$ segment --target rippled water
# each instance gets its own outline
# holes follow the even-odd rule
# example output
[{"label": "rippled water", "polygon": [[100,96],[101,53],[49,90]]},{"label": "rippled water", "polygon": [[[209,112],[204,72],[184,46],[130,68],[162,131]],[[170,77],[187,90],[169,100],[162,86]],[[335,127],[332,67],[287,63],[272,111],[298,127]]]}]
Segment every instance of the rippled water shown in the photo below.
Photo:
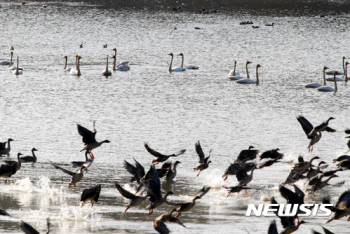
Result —
[{"label": "rippled water", "polygon": [[[278,185],[285,180],[292,165],[287,162],[296,160],[300,154],[309,159],[317,154],[333,168],[332,159],[347,151],[344,129],[348,126],[350,88],[342,82],[337,93],[322,93],[304,88],[303,84],[315,81],[321,82],[323,66],[341,70],[343,56],[350,57],[349,36],[349,14],[318,16],[289,12],[289,16],[282,17],[278,12],[237,11],[206,15],[193,14],[188,12],[121,10],[105,9],[84,4],[52,5],[42,9],[41,3],[29,3],[24,7],[14,4],[4,3],[0,9],[1,29],[0,60],[9,58],[10,47],[15,46],[14,55],[19,57],[24,74],[17,77],[11,74],[4,65],[0,67],[1,142],[12,137],[10,158],[14,160],[18,151],[28,155],[32,147],[37,148],[38,163],[26,164],[0,190],[0,208],[5,209],[16,218],[0,217],[0,233],[20,233],[18,220],[24,220],[43,233],[46,227],[46,218],[50,216],[53,233],[154,233],[152,222],[156,216],[171,210],[167,205],[157,208],[151,217],[147,217],[146,203],[124,213],[127,202],[114,187],[115,180],[131,191],[129,175],[123,167],[123,160],[132,162],[135,157],[147,170],[153,157],[142,147],[145,141],[153,148],[164,153],[187,149],[186,153],[178,158],[181,162],[176,180],[172,183],[163,183],[163,191],[173,190],[175,194],[170,199],[174,201],[186,200],[193,195],[204,185],[212,186],[212,190],[198,202],[195,208],[180,217],[187,229],[175,224],[166,224],[175,233],[265,233],[272,218],[244,217],[248,203],[260,204],[265,196],[275,196],[280,203],[284,202],[278,192]],[[284,162],[255,172],[251,186],[259,188],[247,194],[232,194],[228,199],[222,185],[236,185],[236,178],[232,176],[225,183],[221,177],[226,167],[235,159],[239,152],[251,145],[262,151],[278,147],[285,155]],[[76,128],[77,123],[92,129],[92,120],[96,120],[97,140],[108,139],[112,142],[94,150],[96,159],[77,187],[67,189],[70,177],[50,166],[48,159],[74,172],[69,162],[75,160],[84,160],[84,154],[79,152],[83,145]],[[302,114],[316,125],[332,116],[337,118],[330,123],[338,132],[324,135],[311,154],[307,153],[308,140],[295,117]],[[240,73],[245,73],[245,61],[253,61],[249,71],[254,78],[256,64],[260,64],[260,86],[243,86],[227,79],[228,72],[233,69],[235,59]],[[118,60],[129,60],[132,68],[127,72],[115,72],[107,79],[100,74],[105,67],[105,55],[112,55],[114,46],[118,49]],[[205,152],[212,148],[212,165],[197,178],[192,168],[199,162],[193,145],[199,140]],[[185,54],[185,63],[199,66],[200,70],[169,74],[170,52]],[[329,188],[307,197],[307,201],[318,202],[324,194],[331,194],[335,203],[340,193],[348,188],[349,172],[343,172],[332,183],[345,180],[345,186]],[[98,204],[81,208],[79,202],[82,189],[102,183],[102,190]],[[76,53],[82,56],[81,65],[82,76],[77,78],[63,72],[63,56],[68,55],[69,66],[73,66]],[[326,223],[326,218],[307,218],[308,224],[301,226],[299,233],[307,233]],[[348,233],[348,225],[345,218],[326,225],[335,233]],[[250,26],[240,26],[239,21],[251,20],[261,28],[254,29]],[[180,57],[175,56],[174,66],[180,66]],[[275,27],[263,26],[274,21]],[[299,186],[305,187],[303,182],[297,182]]]}]

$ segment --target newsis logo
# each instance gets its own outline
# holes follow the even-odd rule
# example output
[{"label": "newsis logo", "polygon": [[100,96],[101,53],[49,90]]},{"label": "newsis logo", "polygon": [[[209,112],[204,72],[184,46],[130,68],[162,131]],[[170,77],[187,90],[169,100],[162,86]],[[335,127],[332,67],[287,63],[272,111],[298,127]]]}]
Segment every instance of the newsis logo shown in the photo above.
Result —
[{"label": "newsis logo", "polygon": [[289,216],[295,216],[299,209],[302,213],[298,212],[298,216],[303,217],[315,216],[316,217],[329,217],[332,213],[330,209],[326,208],[334,205],[330,204],[300,204],[302,205],[294,204],[259,204],[257,208],[254,204],[248,204],[247,213],[246,211],[246,216],[251,216],[253,212],[256,216],[261,217],[259,216],[272,217],[277,215],[273,212],[278,212],[278,216],[282,217]]}]

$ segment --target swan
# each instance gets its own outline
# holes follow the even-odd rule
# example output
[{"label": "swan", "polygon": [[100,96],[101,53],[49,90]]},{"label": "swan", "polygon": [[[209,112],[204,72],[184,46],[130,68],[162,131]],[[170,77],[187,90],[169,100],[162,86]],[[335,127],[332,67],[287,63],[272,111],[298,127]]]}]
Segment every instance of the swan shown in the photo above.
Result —
[{"label": "swan", "polygon": [[[345,72],[345,61],[346,57],[344,55],[342,58],[343,63],[342,61],[342,63],[344,74]],[[334,71],[335,73],[336,71],[337,70],[331,70],[333,71],[329,71],[325,74],[330,75],[334,75]],[[339,71],[337,71],[339,74],[337,75],[343,75],[343,73]]]},{"label": "swan", "polygon": [[[306,88],[318,88],[322,86],[322,85],[317,82],[312,82],[314,83],[310,83],[303,86]],[[325,86],[325,78],[326,80],[325,75],[326,74],[325,70],[330,68],[326,67],[325,65],[323,69],[323,74],[324,84]]]},{"label": "swan", "polygon": [[346,62],[345,67],[345,77],[344,78],[346,83],[347,83],[349,78],[348,77],[347,72],[347,68],[348,64],[350,64],[349,62]]},{"label": "swan", "polygon": [[17,66],[16,70],[13,71],[13,75],[22,75],[23,73],[23,71],[19,69],[18,65],[19,63],[19,58],[17,55]]},{"label": "swan", "polygon": [[246,69],[247,77],[246,77],[239,75],[227,77],[231,80],[238,80],[246,78],[250,78],[249,75],[248,68],[248,64],[252,63],[249,61],[247,61],[246,64]]},{"label": "swan", "polygon": [[194,65],[188,65],[184,67],[184,56],[183,53],[179,53],[181,54],[178,54],[178,56],[182,56],[182,62],[181,66],[183,69],[183,67],[186,69],[199,69],[199,67]]},{"label": "swan", "polygon": [[239,74],[240,73],[236,72],[236,65],[237,63],[235,59],[234,64],[234,69],[229,72],[228,77],[228,78],[232,76],[238,76]]},{"label": "swan", "polygon": [[80,76],[81,74],[79,62],[82,57],[78,55],[76,55],[76,67],[75,69],[71,69],[70,74],[71,75],[73,75]]},{"label": "swan", "polygon": [[[17,69],[17,67],[18,66],[13,65],[12,60],[13,54],[12,50],[10,53],[11,55],[10,64],[8,70],[12,70],[12,71]],[[23,68],[21,67],[18,68],[19,70],[23,70]]]},{"label": "swan", "polygon": [[248,77],[243,79],[237,80],[237,83],[242,84],[254,84],[258,85],[259,83],[258,72],[258,68],[262,66],[259,64],[257,64],[256,67],[256,81],[253,80],[249,78],[248,79],[249,75]]},{"label": "swan", "polygon": [[114,69],[116,66],[123,65],[129,65],[129,61],[122,61],[117,64],[116,65],[117,50],[116,48],[113,48],[113,51],[115,51],[115,55],[113,56],[115,56],[113,64]]},{"label": "swan", "polygon": [[65,65],[63,71],[68,72],[69,72],[73,69],[71,68],[67,68],[67,56],[64,56],[65,61]]},{"label": "swan", "polygon": [[337,82],[336,75],[340,75],[339,74],[336,70],[336,72],[334,72],[334,88],[330,87],[331,86],[326,86],[326,84],[316,89],[319,91],[324,92],[335,92],[333,93],[337,92]]},{"label": "swan", "polygon": [[169,67],[169,72],[174,72],[172,71],[177,72],[181,72],[186,70],[185,68],[181,67],[172,68],[173,58],[173,53],[171,53],[167,54],[170,55],[172,57],[171,60]]},{"label": "swan", "polygon": [[108,56],[109,58],[108,54],[107,56],[106,59],[107,57],[106,68],[102,73],[103,76],[111,76],[112,75],[111,71],[108,70]]},{"label": "swan", "polygon": [[130,70],[130,66],[126,64],[120,64],[116,65],[116,58],[114,54],[112,57],[114,59],[113,62],[113,70],[116,71],[126,71]]},{"label": "swan", "polygon": [[0,65],[7,65],[11,66],[13,64],[12,61],[13,52],[11,50],[10,55],[11,55],[10,62],[5,60],[1,61],[0,60]]}]

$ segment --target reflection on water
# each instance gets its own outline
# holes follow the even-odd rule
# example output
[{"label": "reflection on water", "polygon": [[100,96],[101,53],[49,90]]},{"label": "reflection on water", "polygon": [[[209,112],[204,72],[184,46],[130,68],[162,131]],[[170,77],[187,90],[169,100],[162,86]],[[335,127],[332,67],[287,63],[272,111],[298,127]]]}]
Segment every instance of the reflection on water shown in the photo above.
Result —
[{"label": "reflection on water", "polygon": [[[273,9],[259,7],[258,2],[249,6],[225,2],[188,6],[181,12],[172,12],[172,3],[159,1],[154,8],[163,7],[163,11],[151,11],[151,2],[142,1],[149,11],[117,9],[125,4],[135,4],[131,1],[113,2],[113,8],[101,6],[110,3],[92,2],[47,3],[47,8],[41,8],[42,2],[27,2],[27,7],[19,7],[18,3],[8,2],[1,3],[2,39],[0,46],[0,60],[9,59],[9,47],[14,46],[14,56],[18,56],[24,69],[22,76],[14,77],[5,66],[0,66],[1,141],[12,138],[10,159],[15,159],[18,151],[28,155],[34,146],[37,150],[38,163],[23,164],[21,170],[1,186],[0,208],[5,209],[15,218],[0,217],[0,233],[19,233],[19,219],[28,222],[41,232],[45,232],[46,218],[50,217],[53,233],[154,233],[152,222],[156,216],[169,211],[170,206],[164,205],[156,209],[151,217],[147,217],[147,201],[124,212],[127,201],[114,188],[115,181],[131,191],[130,176],[123,167],[123,161],[135,158],[147,169],[154,158],[144,150],[143,142],[148,142],[160,152],[169,153],[185,148],[187,152],[177,158],[181,162],[175,182],[162,182],[163,193],[171,189],[174,193],[168,200],[179,202],[189,199],[205,185],[212,186],[210,192],[197,202],[194,208],[179,217],[188,229],[175,224],[168,224],[169,229],[175,233],[207,233],[220,231],[224,233],[265,233],[272,218],[245,217],[247,204],[267,203],[266,199],[274,195],[280,204],[284,202],[278,191],[278,185],[286,179],[291,167],[300,154],[308,160],[317,154],[333,168],[332,159],[347,151],[343,130],[347,127],[349,88],[345,82],[338,82],[339,90],[335,95],[304,89],[303,84],[322,80],[322,69],[325,65],[333,69],[342,70],[342,56],[349,56],[348,36],[349,16],[346,12],[335,15],[337,4],[321,18],[324,8],[315,9],[314,5],[303,6],[293,0],[293,7],[284,4]],[[262,151],[277,148],[286,155],[281,163],[254,172],[250,193],[231,194],[227,199],[227,191],[221,187],[236,185],[237,179],[232,175],[224,182],[221,175],[242,149],[246,149],[251,145]],[[76,187],[67,188],[71,177],[53,168],[48,159],[73,172],[70,161],[85,160],[84,154],[79,152],[83,145],[75,127],[78,123],[92,130],[92,120],[96,120],[97,139],[112,142],[94,150],[95,160]],[[308,140],[296,119],[301,113],[316,125],[332,116],[336,118],[332,125],[338,132],[324,135],[311,154],[307,153]],[[234,60],[238,61],[236,70],[245,75],[245,61],[253,61],[249,69],[251,77],[255,78],[255,65],[261,63],[260,86],[243,86],[227,79],[228,72],[233,69]],[[118,48],[117,61],[129,60],[131,68],[129,72],[114,72],[108,79],[102,76],[106,55],[113,55],[113,47]],[[306,195],[307,203],[319,202],[324,195],[331,195],[333,203],[347,187],[349,173],[345,171],[331,183],[345,181],[345,185],[326,189],[319,193]],[[199,164],[194,145],[199,139],[204,150],[213,149],[210,167],[197,177],[193,169]],[[185,54],[185,64],[198,65],[201,69],[169,74],[170,52]],[[80,198],[82,189],[102,184],[100,200],[92,209],[88,203],[81,209]],[[63,56],[67,55],[69,68],[74,66],[74,58],[78,53],[81,57],[81,77],[73,77],[63,71],[64,61]],[[302,227],[301,234],[326,223],[326,218],[307,218],[310,223]],[[326,224],[335,233],[347,233],[346,219]],[[191,13],[202,8],[220,10],[219,14],[201,15]],[[252,20],[258,29],[238,22]],[[180,66],[181,58],[175,55],[174,66]],[[300,187],[306,189],[303,181],[296,184]],[[275,23],[274,27],[266,27],[265,23]]]}]

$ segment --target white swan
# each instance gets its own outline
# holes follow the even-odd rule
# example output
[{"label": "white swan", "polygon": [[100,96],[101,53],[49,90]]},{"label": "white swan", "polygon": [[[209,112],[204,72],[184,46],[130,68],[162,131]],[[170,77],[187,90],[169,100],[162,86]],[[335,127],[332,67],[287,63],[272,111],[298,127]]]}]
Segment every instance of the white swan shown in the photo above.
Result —
[{"label": "white swan", "polygon": [[182,56],[182,62],[181,67],[187,69],[199,69],[199,67],[194,65],[188,65],[184,67],[184,57],[183,53],[179,53],[181,54],[178,54],[178,56]]},{"label": "white swan", "polygon": [[11,50],[10,55],[11,55],[10,62],[5,60],[1,61],[0,60],[0,65],[9,65],[9,66],[13,65],[12,60],[13,53]]},{"label": "white swan", "polygon": [[71,68],[67,68],[67,56],[64,56],[65,60],[65,65],[63,71],[68,72],[69,72],[73,69]]},{"label": "white swan", "polygon": [[256,67],[256,79],[255,81],[249,78],[246,78],[235,81],[240,84],[254,84],[258,85],[259,83],[258,72],[258,68],[262,66],[259,64],[257,64]]},{"label": "white swan", "polygon": [[80,60],[82,57],[78,55],[76,55],[76,67],[75,69],[71,69],[70,74],[71,75],[80,76],[81,74],[80,67],[80,63],[79,65]]},{"label": "white swan", "polygon": [[126,64],[122,64],[122,63],[116,65],[116,56],[114,55],[111,57],[114,59],[113,62],[113,70],[116,71],[126,71],[130,70],[130,66]]},{"label": "white swan", "polygon": [[236,65],[237,63],[235,59],[234,64],[234,69],[229,72],[228,77],[228,78],[232,76],[238,76],[241,75],[237,72],[236,71]]},{"label": "white swan", "polygon": [[324,85],[316,89],[319,91],[322,92],[337,92],[337,80],[335,79],[336,75],[340,75],[339,74],[336,70],[336,72],[334,72],[334,88],[329,86]]},{"label": "white swan", "polygon": [[112,75],[111,71],[108,70],[108,56],[109,58],[108,54],[107,56],[106,59],[107,57],[106,68],[102,73],[103,76],[111,76]]},{"label": "white swan", "polygon": [[[310,83],[303,86],[306,88],[318,88],[322,86],[322,85],[317,82],[312,82],[314,83]],[[326,74],[325,70],[330,68],[326,67],[325,65],[323,69],[323,74],[324,84],[325,86],[325,78],[326,80],[325,76],[325,72]]]},{"label": "white swan", "polygon": [[334,75],[334,72],[338,72],[339,74],[337,75],[343,75],[345,73],[345,62],[346,57],[344,55],[342,58],[343,63],[342,61],[343,72],[344,72],[343,74],[342,72],[334,70],[326,72],[327,75]]},{"label": "white swan", "polygon": [[173,58],[173,53],[171,53],[167,54],[170,55],[172,57],[171,60],[169,67],[169,72],[174,72],[172,71],[177,72],[181,72],[186,70],[185,68],[181,67],[172,68]]},{"label": "white swan", "polygon": [[113,51],[115,51],[115,55],[113,56],[115,56],[113,64],[114,69],[116,66],[123,65],[129,65],[129,61],[122,61],[117,64],[116,65],[117,50],[116,48],[113,48]]},{"label": "white swan", "polygon": [[17,69],[13,71],[13,75],[22,75],[23,73],[23,72],[21,69],[20,71],[18,66],[19,62],[19,58],[17,55]]},{"label": "white swan", "polygon": [[227,77],[231,80],[238,80],[246,78],[250,78],[249,75],[248,68],[248,64],[252,63],[249,61],[247,61],[246,64],[246,69],[247,77],[246,77],[239,75]]}]

